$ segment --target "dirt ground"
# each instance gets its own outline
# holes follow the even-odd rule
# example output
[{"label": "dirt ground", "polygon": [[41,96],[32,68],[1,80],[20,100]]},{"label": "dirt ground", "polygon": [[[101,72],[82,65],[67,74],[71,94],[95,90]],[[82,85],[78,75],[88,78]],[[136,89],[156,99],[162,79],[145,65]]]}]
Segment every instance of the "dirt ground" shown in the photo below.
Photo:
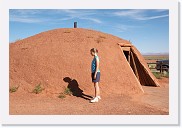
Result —
[{"label": "dirt ground", "polygon": [[[114,94],[112,95],[106,95],[102,96],[102,99],[97,103],[89,103],[89,97],[85,97],[67,96],[66,98],[62,99],[59,98],[54,96],[50,96],[46,97],[41,95],[42,94],[34,94],[30,93],[25,95],[21,93],[10,93],[10,114],[13,115],[168,115],[169,113],[169,82],[168,78],[163,78],[159,80],[159,81],[161,85],[160,87],[155,87],[143,86],[143,88],[145,92],[144,94],[136,97],[136,96],[132,98],[127,96]],[[92,97],[94,93],[93,91],[93,94],[86,94]],[[101,93],[102,91],[102,86],[101,88]]]}]

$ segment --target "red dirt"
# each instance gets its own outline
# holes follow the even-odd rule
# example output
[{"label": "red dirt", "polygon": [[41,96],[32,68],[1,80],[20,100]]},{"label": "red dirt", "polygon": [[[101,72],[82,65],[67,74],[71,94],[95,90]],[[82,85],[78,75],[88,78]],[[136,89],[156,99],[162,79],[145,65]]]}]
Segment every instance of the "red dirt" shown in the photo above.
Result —
[{"label": "red dirt", "polygon": [[[122,115],[168,115],[169,113],[169,100],[168,89],[169,91],[168,84],[168,79],[163,79],[159,82],[163,85],[160,87],[156,87],[144,86],[145,93],[141,95],[134,98],[122,95],[117,95],[115,94],[106,96],[106,95],[102,96],[102,99],[97,103],[89,103],[89,101],[82,98],[81,97],[69,96],[63,99],[51,97],[46,97],[40,94],[37,94],[39,95],[29,93],[26,97],[23,95],[18,95],[21,94],[16,92],[10,94],[10,114],[15,115],[27,115],[31,114],[36,115],[55,115],[86,115]],[[93,96],[93,92],[92,94],[88,94]]]},{"label": "red dirt", "polygon": [[144,86],[143,87],[143,88],[145,92],[142,96],[139,96],[135,97],[136,102],[137,101],[141,101],[142,103],[149,104],[156,107],[157,108],[163,111],[168,112],[169,110],[169,78],[168,78],[162,77],[164,78],[159,79],[160,87]]},{"label": "red dirt", "polygon": [[[10,94],[10,114],[168,114],[168,110],[163,110],[159,107],[154,106],[145,102],[140,96],[143,95],[139,87],[138,82],[133,74],[132,70],[128,67],[127,60],[122,55],[117,43],[121,42],[130,43],[127,41],[111,35],[91,30],[81,29],[57,29],[38,34],[34,36],[10,44],[10,88],[14,86],[19,86],[18,91]],[[90,49],[95,47],[99,50],[101,77],[100,85],[103,99],[98,104],[92,104],[87,100],[81,97],[69,96],[63,99],[58,98],[58,96],[69,84],[63,80],[66,77],[73,79],[77,82],[77,89],[82,90],[85,95],[93,96],[94,91],[90,76],[90,65],[92,58],[90,54]],[[40,94],[33,94],[32,91],[39,82],[44,89]],[[138,96],[137,100],[132,98]],[[145,90],[150,87],[143,88]],[[75,87],[75,81],[73,85]],[[163,87],[157,87],[162,89]]]}]

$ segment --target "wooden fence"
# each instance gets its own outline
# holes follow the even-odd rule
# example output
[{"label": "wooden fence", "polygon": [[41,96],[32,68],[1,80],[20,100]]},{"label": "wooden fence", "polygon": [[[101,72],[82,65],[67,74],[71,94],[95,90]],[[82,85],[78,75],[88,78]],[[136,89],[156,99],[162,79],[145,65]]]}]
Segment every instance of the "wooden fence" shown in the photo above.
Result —
[{"label": "wooden fence", "polygon": [[[169,68],[168,67],[163,65],[163,63],[160,63],[160,71],[159,69],[160,73],[164,73],[162,72],[165,71],[169,72]],[[156,62],[151,62],[153,63],[147,63],[149,68],[150,69],[156,69],[157,71],[157,66],[156,68],[157,64]],[[155,67],[151,67],[148,65],[152,65],[150,64],[155,64]]]}]

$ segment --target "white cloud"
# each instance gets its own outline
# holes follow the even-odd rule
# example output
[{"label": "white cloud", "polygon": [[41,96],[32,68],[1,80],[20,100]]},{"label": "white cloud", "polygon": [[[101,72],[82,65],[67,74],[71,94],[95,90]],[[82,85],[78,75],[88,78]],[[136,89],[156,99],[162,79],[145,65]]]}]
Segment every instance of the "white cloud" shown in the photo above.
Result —
[{"label": "white cloud", "polygon": [[[26,9],[19,9],[17,10],[10,10],[10,21],[18,22],[31,23],[35,23],[51,21],[53,23],[59,21],[64,21],[73,19],[77,18],[78,19],[87,20],[91,21],[95,23],[102,23],[102,21],[94,16],[97,14],[93,11],[95,10],[71,10],[67,9],[53,10],[42,10],[30,9],[32,10]],[[52,18],[52,16],[56,16],[57,14],[57,17]]]},{"label": "white cloud", "polygon": [[42,22],[42,20],[33,18],[29,18],[17,17],[12,17],[11,19],[10,17],[10,21],[18,22],[29,23],[38,23]]},{"label": "white cloud", "polygon": [[29,17],[25,15],[11,15],[10,17],[10,21],[16,22],[29,23],[38,23],[46,21],[43,19],[33,17]]},{"label": "white cloud", "polygon": [[118,24],[111,27],[115,28],[114,29],[120,32],[123,32],[131,30],[136,28],[140,28],[142,26],[135,26],[122,24]]},{"label": "white cloud", "polygon": [[94,10],[90,10],[78,9],[73,9],[75,10],[69,9],[59,9],[61,10],[56,10],[57,13],[63,14],[67,16],[74,17],[79,17],[88,16],[95,15],[96,14]]},{"label": "white cloud", "polygon": [[138,20],[150,20],[162,18],[170,16],[168,15],[158,15],[160,16],[156,16],[146,17],[141,17],[135,18]]},{"label": "white cloud", "polygon": [[115,29],[121,32],[127,31],[128,30],[130,26],[124,25],[117,25],[119,26],[115,26]]},{"label": "white cloud", "polygon": [[[130,10],[118,11],[113,13],[115,16],[124,17],[130,18],[136,20],[150,20],[162,18],[170,16],[168,14],[162,15],[151,16],[147,16],[147,14],[148,10],[142,9],[139,10]],[[157,12],[163,12],[167,10],[165,10],[151,10]]]},{"label": "white cloud", "polygon": [[82,19],[89,20],[94,22],[97,23],[102,23],[102,21],[96,18],[86,18],[82,17],[84,18],[79,18]]},{"label": "white cloud", "polygon": [[57,12],[61,12],[73,14],[78,13],[74,10],[70,9],[60,9],[62,10],[57,10]]},{"label": "white cloud", "polygon": [[73,10],[65,9],[63,10],[58,10],[58,12],[63,13],[67,13],[65,15],[69,17],[59,19],[62,20],[68,20],[76,18],[80,19],[87,20],[97,23],[101,23],[103,22],[99,19],[94,17],[93,19],[93,16],[97,14],[96,13],[94,10]]},{"label": "white cloud", "polygon": [[58,21],[64,21],[73,19],[73,17],[67,17],[63,18],[59,18]]},{"label": "white cloud", "polygon": [[38,15],[42,13],[40,10],[33,9],[29,10],[31,9],[12,9],[10,10],[10,14],[9,18],[10,16],[10,21],[16,22],[31,23],[38,23],[47,21],[49,19],[46,19],[42,17],[38,17]]},{"label": "white cloud", "polygon": [[126,11],[119,11],[114,13],[114,15],[119,16],[125,16],[135,18],[137,16],[142,16],[144,12],[144,10],[128,10]]},{"label": "white cloud", "polygon": [[165,12],[169,10],[165,9],[156,9],[153,11],[160,12]]}]

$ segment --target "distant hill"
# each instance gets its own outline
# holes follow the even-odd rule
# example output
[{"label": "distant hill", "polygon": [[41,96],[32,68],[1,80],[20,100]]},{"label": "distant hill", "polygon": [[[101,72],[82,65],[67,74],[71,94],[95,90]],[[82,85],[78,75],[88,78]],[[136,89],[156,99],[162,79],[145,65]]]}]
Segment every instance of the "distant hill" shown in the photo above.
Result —
[{"label": "distant hill", "polygon": [[143,56],[169,56],[169,53],[165,52],[167,53],[142,53]]}]

